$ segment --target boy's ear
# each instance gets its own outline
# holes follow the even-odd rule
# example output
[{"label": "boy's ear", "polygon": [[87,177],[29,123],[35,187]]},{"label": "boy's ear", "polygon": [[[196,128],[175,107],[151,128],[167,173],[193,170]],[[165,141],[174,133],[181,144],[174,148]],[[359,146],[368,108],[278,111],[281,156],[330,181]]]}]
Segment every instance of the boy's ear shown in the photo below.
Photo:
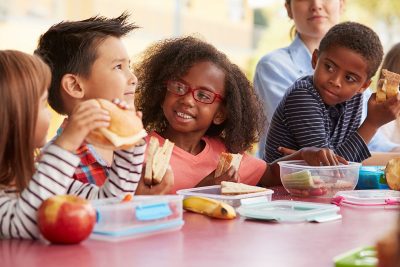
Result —
[{"label": "boy's ear", "polygon": [[72,97],[75,98],[83,98],[84,94],[84,90],[81,87],[79,82],[79,78],[75,75],[71,74],[66,74],[62,77],[61,82],[61,84],[62,90]]},{"label": "boy's ear", "polygon": [[288,17],[291,19],[293,19],[293,17],[290,5],[287,3],[285,3],[285,7],[287,12]]},{"label": "boy's ear", "polygon": [[315,49],[312,55],[312,63],[311,61],[313,69],[315,70],[317,63],[319,55],[318,56],[319,50],[317,49]]},{"label": "boy's ear", "polygon": [[224,107],[220,107],[213,119],[213,123],[216,125],[220,125],[221,124],[225,121],[226,117],[226,111]]},{"label": "boy's ear", "polygon": [[372,81],[371,79],[368,79],[362,86],[358,91],[357,93],[361,94],[362,93],[369,87]]}]

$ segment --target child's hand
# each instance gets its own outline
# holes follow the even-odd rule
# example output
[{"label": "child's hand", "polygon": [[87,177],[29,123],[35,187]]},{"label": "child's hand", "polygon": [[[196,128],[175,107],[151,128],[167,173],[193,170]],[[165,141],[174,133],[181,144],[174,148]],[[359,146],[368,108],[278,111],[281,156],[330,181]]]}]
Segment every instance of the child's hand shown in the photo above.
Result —
[{"label": "child's hand", "polygon": [[215,177],[215,170],[206,177],[199,182],[196,186],[196,187],[209,186],[216,185],[220,185],[222,181],[238,182],[239,181],[238,174],[234,167],[232,165],[227,171],[218,177]]},{"label": "child's hand", "polygon": [[68,119],[68,123],[62,134],[59,136],[55,142],[57,145],[71,152],[75,152],[83,142],[86,137],[92,130],[103,127],[108,127],[110,122],[110,118],[109,113],[101,108],[98,104],[96,100],[92,99],[92,100],[85,101],[77,105]]},{"label": "child's hand", "polygon": [[397,118],[400,114],[400,95],[397,95],[397,97],[393,97],[386,100],[385,102],[379,103],[376,100],[376,93],[373,93],[370,98],[368,102],[368,109],[367,116],[365,120],[367,122],[376,129],[385,124]]},{"label": "child's hand", "polygon": [[216,185],[220,185],[222,181],[237,182],[238,182],[238,173],[236,169],[232,166],[227,170],[227,171],[218,177],[215,177],[214,180],[214,184]]},{"label": "child's hand", "polygon": [[[171,167],[168,167],[168,168],[160,184],[149,186],[144,183],[144,172],[142,172],[142,175],[134,195],[160,195],[169,194],[174,184],[174,176]],[[145,168],[145,166],[142,167]]]},{"label": "child's hand", "polygon": [[309,147],[303,148],[297,151],[295,150],[283,147],[279,147],[278,150],[285,155],[290,155],[290,158],[284,159],[287,160],[302,159],[312,166],[319,166],[323,165],[326,166],[335,165],[339,165],[339,163],[346,164],[347,166],[348,162],[342,157],[337,155],[331,150],[327,148],[323,148]]},{"label": "child's hand", "polygon": [[348,163],[349,162],[342,157],[338,155],[337,155],[331,150],[327,148],[306,147],[299,150],[301,154],[301,156],[307,163],[308,164],[312,166],[321,166],[339,165],[339,163],[341,163],[347,165]]}]

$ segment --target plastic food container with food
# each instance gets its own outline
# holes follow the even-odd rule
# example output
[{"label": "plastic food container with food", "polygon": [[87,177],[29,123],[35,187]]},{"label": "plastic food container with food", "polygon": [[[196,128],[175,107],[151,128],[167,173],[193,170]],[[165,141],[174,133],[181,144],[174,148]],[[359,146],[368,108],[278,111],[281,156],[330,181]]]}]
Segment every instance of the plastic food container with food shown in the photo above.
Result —
[{"label": "plastic food container with food", "polygon": [[167,195],[163,196],[134,196],[132,201],[124,201],[118,198],[111,198],[91,201],[96,211],[97,219],[95,226],[90,238],[111,241],[117,241],[150,235],[158,233],[180,229],[184,223],[182,217],[182,196],[174,195]]},{"label": "plastic food container with food", "polygon": [[259,197],[265,197],[266,201],[271,201],[273,192],[273,190],[267,189],[266,191],[254,193],[235,195],[221,195],[221,185],[215,185],[211,186],[200,187],[187,189],[177,190],[177,194],[185,197],[192,196],[198,196],[211,198],[228,204],[234,207],[239,207],[241,204],[241,200],[243,199]]},{"label": "plastic food container with food", "polygon": [[280,169],[280,176],[283,186],[291,195],[301,197],[322,197],[331,198],[339,191],[353,190],[357,184],[359,176],[360,163],[351,162],[347,165],[327,166],[309,166],[304,160],[295,160],[291,161],[286,161],[278,162]]}]

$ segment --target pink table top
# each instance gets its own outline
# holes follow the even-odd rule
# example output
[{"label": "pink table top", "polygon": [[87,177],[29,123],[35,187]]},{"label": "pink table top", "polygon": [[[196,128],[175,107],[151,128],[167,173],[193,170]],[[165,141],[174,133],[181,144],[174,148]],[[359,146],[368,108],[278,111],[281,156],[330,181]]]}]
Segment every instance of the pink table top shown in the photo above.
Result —
[{"label": "pink table top", "polygon": [[[307,266],[333,266],[333,257],[354,248],[361,246],[373,245],[395,222],[400,210],[377,208],[373,209],[342,207],[340,212],[343,216],[342,220],[323,223],[270,223],[258,221],[250,221],[239,218],[227,221],[212,219],[201,215],[185,212],[184,217],[185,224],[181,230],[142,238],[113,243],[101,241],[88,240],[79,245],[65,246],[48,244],[43,242],[35,241],[6,240],[0,241],[0,266],[39,266],[43,267],[82,266],[222,266],[294,266],[298,267]],[[290,198],[279,188],[274,195],[274,199],[286,199]]]}]

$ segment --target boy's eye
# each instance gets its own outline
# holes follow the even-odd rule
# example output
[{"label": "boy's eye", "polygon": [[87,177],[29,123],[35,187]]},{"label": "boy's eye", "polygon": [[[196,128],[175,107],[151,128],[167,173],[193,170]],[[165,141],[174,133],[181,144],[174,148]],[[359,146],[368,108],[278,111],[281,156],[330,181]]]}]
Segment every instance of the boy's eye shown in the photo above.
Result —
[{"label": "boy's eye", "polygon": [[331,64],[327,63],[325,63],[325,65],[326,69],[330,72],[333,72],[334,70],[333,66]]},{"label": "boy's eye", "polygon": [[357,81],[356,78],[351,75],[346,75],[345,77],[346,81],[351,82],[356,82]]},{"label": "boy's eye", "polygon": [[115,66],[115,69],[122,69],[122,64],[119,64]]}]

